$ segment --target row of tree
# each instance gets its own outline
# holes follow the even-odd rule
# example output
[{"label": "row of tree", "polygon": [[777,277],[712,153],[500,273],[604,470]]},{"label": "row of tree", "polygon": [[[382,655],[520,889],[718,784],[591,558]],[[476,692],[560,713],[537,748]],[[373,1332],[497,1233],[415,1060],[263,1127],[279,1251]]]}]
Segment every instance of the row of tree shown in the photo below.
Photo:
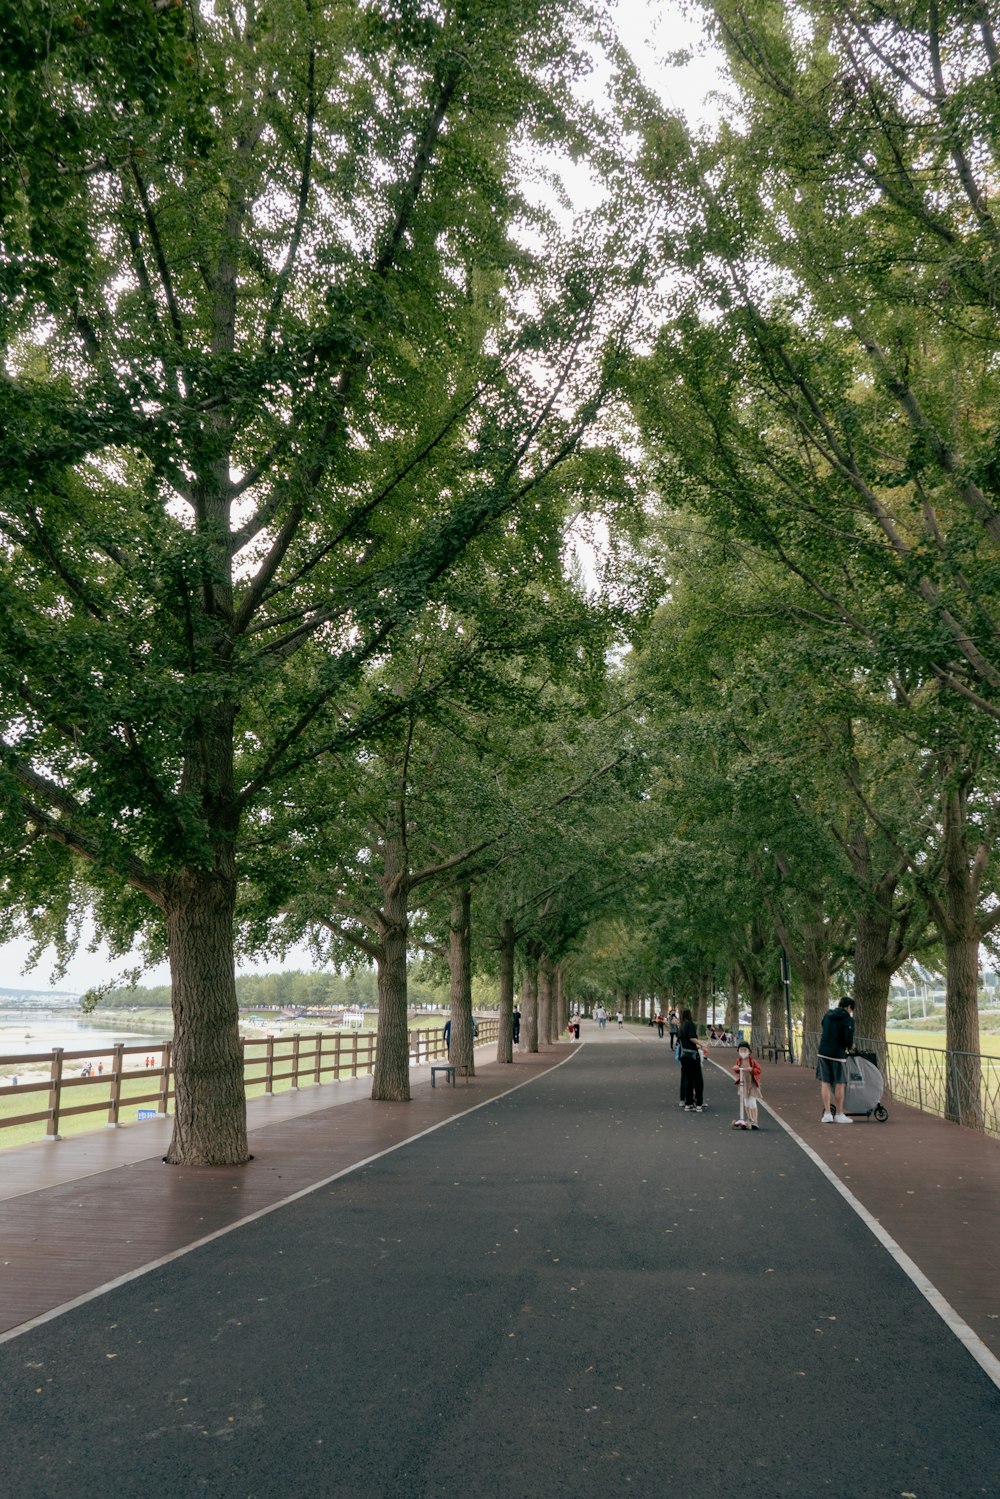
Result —
[{"label": "row of tree", "polygon": [[[536,860],[557,816],[603,768],[559,738],[562,695],[600,717],[598,675],[616,608],[592,605],[562,562],[594,516],[613,529],[634,503],[630,466],[599,425],[618,396],[644,278],[645,210],[614,113],[591,105],[581,84],[609,39],[604,18],[582,2],[340,4],[340,0],[279,0],[220,7],[128,0],[121,6],[28,0],[0,21],[0,245],[4,279],[0,307],[0,830],[6,937],[25,932],[68,953],[88,910],[113,951],[169,957],[175,1025],[176,1115],[170,1162],[237,1163],[248,1158],[233,965],[238,942],[265,949],[308,931],[335,958],[357,949],[380,965],[379,1098],[406,1098],[405,962],[415,901],[447,907],[447,922],[419,935],[467,951],[469,880],[487,870]],[[569,223],[557,164],[585,155],[602,167],[605,201]],[[499,933],[509,949],[532,903],[521,888],[507,896]],[[549,756],[536,808],[525,780]],[[456,1016],[456,1045],[464,1055],[469,1024]],[[501,730],[488,722],[499,701],[510,709]]]},{"label": "row of tree", "polygon": [[664,886],[652,892],[648,933],[654,963],[732,973],[749,1000],[758,1034],[781,1025],[779,942],[801,984],[807,1037],[817,1032],[835,970],[854,986],[861,1033],[882,1045],[890,977],[918,953],[944,963],[954,1086],[978,1109],[978,970],[981,947],[1000,927],[998,887],[1000,664],[1000,479],[997,410],[1000,256],[997,190],[1000,56],[988,6],[729,2],[705,6],[712,33],[729,60],[734,95],[730,116],[711,137],[695,138],[668,119],[648,131],[648,169],[668,211],[666,312],[656,346],[635,370],[634,408],[647,448],[659,507],[657,554],[670,576],[670,597],[633,669],[649,704],[659,836],[649,856]]},{"label": "row of tree", "polygon": [[[568,993],[644,992],[696,998],[722,980],[749,1000],[758,1034],[778,1028],[776,948],[785,946],[813,1032],[838,967],[852,974],[864,1033],[881,1038],[890,976],[915,953],[940,949],[947,969],[949,1046],[974,1053],[977,953],[998,923],[996,737],[1000,708],[996,314],[1000,248],[994,211],[1000,64],[986,7],[720,1],[705,12],[733,74],[729,118],[697,137],[644,90],[598,4],[281,1],[208,9],[135,0],[115,9],[29,0],[2,23],[0,498],[0,932],[70,949],[88,912],[115,952],[170,957],[178,1090],[170,1161],[237,1164],[247,1158],[235,977],[237,953],[284,953],[305,938],[324,964],[375,964],[380,1008],[374,1098],[407,1099],[407,959],[422,953],[449,975],[453,1055],[472,1069],[470,978],[476,967],[500,979],[500,1060],[510,1061],[513,990],[521,982],[527,1048],[563,1028]],[[599,207],[575,216],[560,189],[559,162],[588,161]],[[584,82],[597,59],[609,81],[598,106]]]}]

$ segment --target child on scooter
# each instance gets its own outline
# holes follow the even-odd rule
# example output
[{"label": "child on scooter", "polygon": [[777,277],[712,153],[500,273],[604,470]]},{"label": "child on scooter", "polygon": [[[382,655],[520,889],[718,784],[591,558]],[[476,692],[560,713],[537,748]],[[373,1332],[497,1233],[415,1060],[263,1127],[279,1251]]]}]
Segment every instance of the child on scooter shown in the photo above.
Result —
[{"label": "child on scooter", "polygon": [[758,1118],[758,1101],[760,1093],[761,1067],[747,1042],[741,1041],[738,1050],[738,1057],[733,1069],[736,1084],[741,1105],[741,1120],[745,1119],[745,1127],[754,1130],[759,1129]]}]

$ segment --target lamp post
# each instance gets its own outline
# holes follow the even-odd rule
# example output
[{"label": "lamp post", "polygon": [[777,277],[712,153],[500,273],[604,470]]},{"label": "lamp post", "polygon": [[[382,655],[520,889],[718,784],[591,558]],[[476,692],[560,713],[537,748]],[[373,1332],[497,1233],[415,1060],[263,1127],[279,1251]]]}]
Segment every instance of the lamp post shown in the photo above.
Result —
[{"label": "lamp post", "polygon": [[793,1031],[792,1026],[790,973],[788,957],[784,944],[781,948],[781,975],[784,992],[786,1019],[788,1058],[790,1066],[795,1064]]}]

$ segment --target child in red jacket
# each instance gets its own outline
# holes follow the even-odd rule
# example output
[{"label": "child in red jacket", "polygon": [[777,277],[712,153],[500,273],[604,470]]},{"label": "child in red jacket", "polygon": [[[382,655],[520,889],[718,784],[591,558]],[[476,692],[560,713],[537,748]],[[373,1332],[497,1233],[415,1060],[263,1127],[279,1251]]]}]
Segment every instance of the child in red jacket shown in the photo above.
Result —
[{"label": "child in red jacket", "polygon": [[747,1043],[741,1042],[738,1049],[738,1058],[733,1069],[739,1097],[742,1105],[740,1118],[746,1121],[744,1126],[754,1130],[758,1129],[758,1100],[760,1096],[761,1067]]}]

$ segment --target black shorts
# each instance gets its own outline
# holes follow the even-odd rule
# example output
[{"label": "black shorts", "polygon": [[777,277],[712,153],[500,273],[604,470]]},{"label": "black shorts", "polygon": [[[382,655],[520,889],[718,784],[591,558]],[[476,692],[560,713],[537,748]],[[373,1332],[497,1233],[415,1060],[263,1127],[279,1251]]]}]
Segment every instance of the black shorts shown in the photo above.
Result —
[{"label": "black shorts", "polygon": [[846,1060],[833,1059],[821,1056],[817,1059],[816,1076],[820,1082],[824,1082],[831,1086],[845,1084],[847,1079]]}]

